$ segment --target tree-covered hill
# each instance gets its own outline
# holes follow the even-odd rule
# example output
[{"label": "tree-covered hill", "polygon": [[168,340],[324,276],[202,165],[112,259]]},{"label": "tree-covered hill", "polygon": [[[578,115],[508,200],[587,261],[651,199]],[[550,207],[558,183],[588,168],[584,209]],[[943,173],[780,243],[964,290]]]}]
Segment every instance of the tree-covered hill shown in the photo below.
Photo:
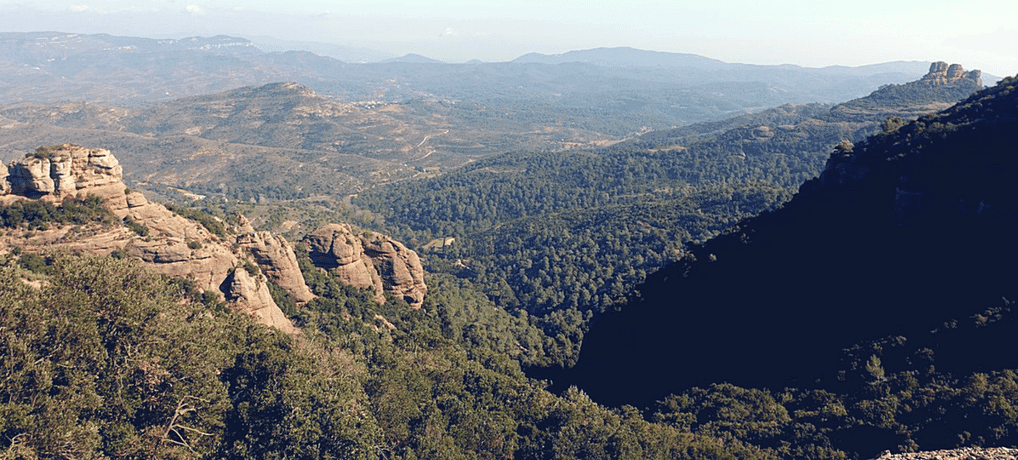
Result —
[{"label": "tree-covered hill", "polygon": [[[305,306],[288,308],[304,332],[295,336],[253,323],[249,316],[232,310],[193,289],[193,284],[157,275],[128,260],[64,254],[26,271],[16,257],[4,256],[0,278],[0,459],[66,458],[229,458],[374,459],[459,458],[582,459],[653,458],[669,459],[730,458],[775,459],[777,453],[744,443],[650,422],[636,408],[606,408],[576,389],[558,397],[544,390],[541,382],[527,379],[506,349],[520,346],[509,339],[514,326],[505,313],[451,281],[438,281],[424,309],[414,310],[394,298],[384,306],[374,302],[370,293],[348,288],[310,269],[306,274],[319,297]],[[37,279],[34,287],[24,277]]]},{"label": "tree-covered hill", "polygon": [[874,455],[891,443],[903,449],[951,447],[957,444],[1013,445],[1017,442],[1014,339],[1015,259],[1018,249],[1012,234],[1018,219],[1018,206],[1012,180],[1018,170],[1013,147],[1018,125],[1018,80],[1008,78],[995,87],[978,92],[947,111],[931,114],[835,152],[820,177],[806,183],[787,205],[752,219],[697,248],[684,260],[654,274],[640,289],[643,298],[596,322],[587,338],[572,380],[601,401],[639,403],[677,392],[685,395],[673,401],[678,408],[696,406],[696,392],[687,389],[722,382],[753,388],[795,388],[835,395],[844,406],[815,427],[836,447]]},{"label": "tree-covered hill", "polygon": [[857,141],[934,106],[945,107],[977,89],[977,80],[934,86],[922,81],[880,89],[868,97],[831,107],[819,105],[786,106],[724,122],[710,123],[648,135],[599,150],[516,152],[483,159],[433,179],[403,182],[366,191],[352,202],[382,216],[389,231],[422,248],[432,248],[428,260],[432,270],[452,273],[474,281],[505,309],[524,311],[562,344],[553,361],[567,364],[573,362],[588,319],[621,304],[649,273],[681,256],[684,244],[705,241],[744,218],[759,214],[788,200],[802,183],[818,174],[834,146],[845,141]]}]

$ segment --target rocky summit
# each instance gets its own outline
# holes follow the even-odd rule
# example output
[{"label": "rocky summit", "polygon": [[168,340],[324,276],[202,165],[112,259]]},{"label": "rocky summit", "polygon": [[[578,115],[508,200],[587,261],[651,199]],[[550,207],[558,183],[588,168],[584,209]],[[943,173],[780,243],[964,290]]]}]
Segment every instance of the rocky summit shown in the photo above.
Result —
[{"label": "rocky summit", "polygon": [[980,70],[967,71],[959,64],[953,64],[949,65],[942,61],[932,62],[928,73],[919,81],[933,85],[948,85],[957,84],[963,81],[968,81],[974,83],[977,87],[982,86],[982,74]]}]

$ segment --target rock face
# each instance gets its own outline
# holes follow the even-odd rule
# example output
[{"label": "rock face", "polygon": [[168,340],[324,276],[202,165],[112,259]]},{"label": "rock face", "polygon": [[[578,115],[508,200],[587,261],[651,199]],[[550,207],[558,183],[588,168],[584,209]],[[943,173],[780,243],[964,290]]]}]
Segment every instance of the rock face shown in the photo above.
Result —
[{"label": "rock face", "polygon": [[[0,203],[7,204],[19,200],[34,199],[58,204],[67,198],[94,195],[104,199],[107,207],[118,218],[133,221],[148,232],[143,236],[123,226],[90,230],[87,237],[74,236],[67,227],[35,232],[14,232],[0,236],[0,248],[17,246],[36,252],[61,248],[102,255],[122,251],[169,276],[192,279],[202,289],[219,294],[237,308],[254,316],[258,322],[289,332],[297,331],[272,299],[266,283],[271,280],[303,303],[314,298],[301,273],[294,250],[284,238],[265,232],[256,232],[244,217],[225,240],[213,234],[200,224],[175,214],[160,204],[150,202],[140,193],[127,190],[122,181],[122,169],[117,160],[108,150],[86,148],[69,144],[42,148],[7,166],[0,165]],[[377,302],[384,303],[386,291],[405,300],[414,308],[420,308],[427,290],[422,266],[417,254],[391,238],[370,232],[356,235],[350,225],[336,224],[321,228],[306,237],[311,258],[317,266],[331,271],[344,283],[361,288],[374,288]],[[260,273],[252,274],[242,268],[252,261],[260,268]]]},{"label": "rock face", "polygon": [[945,61],[932,62],[929,72],[920,81],[933,85],[945,85],[956,84],[963,80],[968,80],[974,83],[978,87],[982,86],[981,71],[977,70],[966,72],[960,64],[954,64],[948,65]]},{"label": "rock face", "polygon": [[89,189],[118,183],[122,185],[122,170],[116,158],[107,149],[89,149],[68,145],[43,147],[25,158],[10,165],[7,183],[10,193],[33,198],[41,198],[46,197],[58,200],[66,196],[73,195],[80,190]]},{"label": "rock face", "polygon": [[255,317],[258,323],[273,325],[286,333],[295,333],[299,332],[276,305],[273,300],[266,284],[259,275],[252,276],[244,267],[238,267],[225,279],[223,292],[227,292],[227,299],[239,305],[239,309]]},{"label": "rock face", "polygon": [[400,243],[386,236],[371,232],[356,234],[348,224],[332,224],[320,228],[309,234],[304,239],[311,259],[314,264],[335,274],[341,282],[360,288],[374,287],[377,302],[385,303],[384,291],[406,300],[413,308],[420,308],[427,290],[424,280],[424,271],[417,254]]},{"label": "rock face", "polygon": [[255,232],[245,218],[241,217],[242,223],[237,232],[236,242],[241,247],[247,250],[267,277],[289,293],[299,302],[303,303],[309,301],[315,297],[306,284],[298,264],[295,253],[289,243],[282,237],[266,232]]},{"label": "rock face", "polygon": [[[297,331],[269,295],[266,280],[260,274],[255,277],[234,268],[243,266],[247,256],[244,252],[234,253],[231,241],[224,241],[194,221],[176,215],[160,204],[149,202],[141,193],[128,191],[122,181],[122,170],[116,158],[106,149],[90,149],[70,144],[43,148],[0,170],[0,203],[7,204],[19,200],[34,199],[56,203],[70,197],[98,196],[106,200],[106,206],[117,217],[131,220],[148,231],[145,237],[123,226],[89,230],[88,237],[73,237],[67,229],[60,228],[20,235],[15,232],[0,239],[0,247],[21,246],[27,251],[40,251],[64,248],[105,256],[119,250],[144,262],[152,268],[169,276],[192,279],[204,290],[218,293],[223,298],[232,301],[236,308],[252,314],[259,322],[289,332]],[[252,253],[272,253],[261,258],[268,266],[277,261],[282,261],[282,267],[266,269],[267,273],[283,272],[291,275],[296,261],[289,249],[290,261],[286,257],[285,241],[263,235],[251,241]]]}]

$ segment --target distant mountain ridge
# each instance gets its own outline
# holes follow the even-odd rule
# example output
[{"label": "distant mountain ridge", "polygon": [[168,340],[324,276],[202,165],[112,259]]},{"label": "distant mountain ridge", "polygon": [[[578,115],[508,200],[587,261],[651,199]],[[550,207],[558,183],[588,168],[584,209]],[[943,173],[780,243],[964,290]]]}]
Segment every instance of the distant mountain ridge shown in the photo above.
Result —
[{"label": "distant mountain ridge", "polygon": [[442,61],[430,58],[414,53],[395,58],[391,58],[380,61],[380,63],[386,64],[391,63],[400,63],[423,64],[446,64]]},{"label": "distant mountain ridge", "polygon": [[328,57],[349,63],[364,63],[377,62],[395,57],[390,54],[366,48],[345,46],[328,43],[284,40],[262,36],[249,37],[256,48],[268,53],[276,52],[299,51],[309,52],[321,56]]},{"label": "distant mountain ridge", "polygon": [[[919,76],[925,64],[907,66],[809,69],[792,66],[751,66],[724,63],[700,56],[621,48],[578,51],[552,57],[530,54],[508,63],[441,64],[423,56],[410,55],[375,64],[349,64],[303,51],[263,52],[248,39],[223,36],[164,40],[54,32],[0,33],[1,75],[8,81],[0,89],[0,104],[25,101],[50,102],[73,100],[135,104],[281,81],[296,81],[323,93],[347,99],[385,99],[391,102],[430,95],[461,100],[474,98],[491,100],[493,93],[503,98],[505,89],[523,87],[528,91],[509,95],[543,104],[571,93],[583,93],[611,82],[620,87],[611,91],[624,96],[649,85],[693,89],[698,96],[703,92],[734,106],[727,110],[743,110],[788,102],[834,102],[864,95],[881,84],[906,82]],[[749,98],[730,87],[722,93],[701,87],[727,82],[757,82],[776,91],[772,94],[762,93]],[[557,63],[595,65],[596,69],[563,65]],[[666,111],[652,116],[676,119]],[[117,85],[109,85],[110,74],[117,75]],[[550,66],[536,73],[532,66]],[[670,105],[689,106],[689,101]],[[775,104],[760,100],[774,98]]]},{"label": "distant mountain ridge", "polygon": [[233,50],[247,48],[256,51],[252,42],[244,38],[221,35],[206,37],[197,36],[178,39],[158,39],[116,36],[108,34],[85,34],[50,32],[39,32],[17,33],[5,32],[0,34],[0,48],[4,49],[6,59],[16,56],[37,56],[66,58],[68,52],[80,53],[117,51],[126,52],[149,52],[163,50],[193,50],[208,51],[228,49]]},{"label": "distant mountain ridge", "polygon": [[[758,69],[773,68],[801,69],[804,67],[788,64],[774,66],[730,63],[695,54],[643,50],[629,47],[608,47],[585,50],[575,50],[560,54],[529,53],[512,60],[513,63],[539,63],[543,64],[588,63],[602,66],[665,67],[681,67],[705,70],[718,70],[728,67],[739,66]],[[870,75],[882,73],[911,73],[920,72],[931,63],[920,61],[897,61],[891,62],[852,67],[835,65],[813,69],[814,70],[833,73],[844,72],[860,75]]]},{"label": "distant mountain ridge", "polygon": [[571,51],[561,54],[549,55],[538,53],[528,53],[509,62],[525,64],[529,63],[552,64],[572,63],[579,62],[605,66],[632,66],[651,67],[655,66],[670,67],[688,67],[708,69],[715,69],[725,66],[725,62],[693,54],[663,52],[643,50],[629,47],[617,47],[615,48],[601,48]]}]

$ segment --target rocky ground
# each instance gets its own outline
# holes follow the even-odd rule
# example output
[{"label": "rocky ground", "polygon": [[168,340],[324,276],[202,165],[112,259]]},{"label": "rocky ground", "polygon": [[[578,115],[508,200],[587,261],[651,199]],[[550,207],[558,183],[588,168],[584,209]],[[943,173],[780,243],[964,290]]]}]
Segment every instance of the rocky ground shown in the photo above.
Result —
[{"label": "rocky ground", "polygon": [[1018,449],[1002,447],[991,448],[967,447],[956,449],[913,453],[891,454],[887,452],[879,457],[879,460],[1013,460],[1018,459]]}]

